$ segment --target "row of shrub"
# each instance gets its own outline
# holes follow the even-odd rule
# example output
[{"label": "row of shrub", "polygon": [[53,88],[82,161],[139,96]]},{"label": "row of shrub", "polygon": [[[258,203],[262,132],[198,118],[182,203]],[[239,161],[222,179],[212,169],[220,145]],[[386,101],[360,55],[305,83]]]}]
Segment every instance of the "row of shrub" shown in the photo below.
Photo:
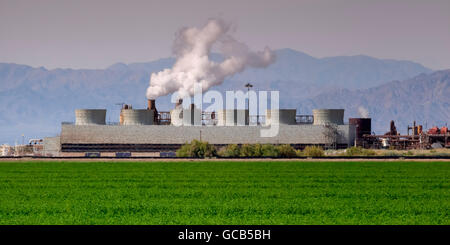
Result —
[{"label": "row of shrub", "polygon": [[194,139],[191,143],[184,144],[176,153],[176,157],[192,157],[196,158],[213,157],[274,157],[287,158],[300,156],[315,157],[325,156],[322,148],[318,146],[307,146],[303,151],[299,150],[295,150],[292,146],[286,144],[282,145],[262,144],[245,144],[241,145],[231,144],[221,148],[218,150],[207,142],[202,142]]},{"label": "row of shrub", "polygon": [[369,149],[365,149],[361,147],[353,147],[346,149],[344,153],[341,155],[348,156],[374,156],[378,155],[383,156],[400,157],[405,156],[450,156],[450,154],[448,153],[443,152],[439,153],[435,151],[437,150],[432,149],[428,151],[417,152],[415,153],[414,151],[410,150],[406,151],[398,150],[392,150],[392,149],[381,151],[377,154],[377,152],[373,150]]},{"label": "row of shrub", "polygon": [[176,151],[176,156],[179,157],[190,157],[199,158],[212,157],[216,157],[217,155],[217,151],[215,147],[207,142],[197,141],[199,140],[194,140],[190,143],[185,143],[181,148]]},{"label": "row of shrub", "polygon": [[240,146],[235,144],[231,144],[223,147],[219,150],[218,155],[222,157],[288,157],[296,157],[298,154],[296,150],[289,145],[282,145],[276,146],[269,144],[245,144]]},{"label": "row of shrub", "polygon": [[434,149],[430,149],[432,150],[424,150],[415,152],[410,150],[406,151],[401,151],[389,150],[382,153],[383,156],[391,156],[395,157],[408,156],[425,156],[446,157],[450,156],[450,152],[439,152]]},{"label": "row of shrub", "polygon": [[358,146],[359,147],[355,147],[347,148],[344,154],[342,155],[349,156],[373,156],[377,155],[375,151],[370,149],[366,149]]},{"label": "row of shrub", "polygon": [[[184,144],[176,153],[177,157],[209,158],[214,157],[228,157],[232,158],[241,157],[267,157],[280,158],[303,157],[320,157],[325,155],[324,150],[319,146],[307,146],[303,151],[299,150],[295,150],[292,146],[286,144],[282,145],[262,144],[245,144],[241,145],[231,144],[218,149],[209,143],[196,140],[194,140],[190,143]],[[415,154],[414,152],[410,151],[405,152],[392,150],[379,153],[373,150],[360,147],[351,147],[340,153],[339,152],[330,155],[340,156],[374,156],[378,155],[385,156],[411,156],[415,155],[420,156],[434,155],[441,156],[449,156],[449,153],[438,153],[434,150],[430,150],[429,153],[423,153]]]}]

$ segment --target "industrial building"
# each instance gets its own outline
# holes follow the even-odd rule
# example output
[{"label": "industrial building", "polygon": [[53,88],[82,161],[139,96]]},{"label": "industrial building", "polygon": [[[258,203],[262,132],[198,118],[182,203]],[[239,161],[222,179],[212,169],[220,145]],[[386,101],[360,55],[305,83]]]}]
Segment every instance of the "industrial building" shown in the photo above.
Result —
[{"label": "industrial building", "polygon": [[[297,149],[301,149],[308,145],[319,145],[325,148],[345,148],[354,145],[357,126],[353,124],[344,124],[344,109],[321,109],[313,110],[313,115],[298,115],[295,109],[266,110],[265,115],[250,116],[248,110],[222,110],[215,112],[202,112],[192,104],[189,108],[182,108],[182,100],[169,112],[159,112],[156,108],[154,100],[148,100],[148,109],[134,109],[129,105],[123,105],[118,124],[107,124],[105,120],[107,111],[103,109],[80,109],[75,111],[76,119],[74,123],[62,123],[60,136],[44,138],[43,143],[43,154],[47,156],[84,156],[88,154],[95,154],[101,156],[115,156],[119,154],[125,154],[129,156],[160,156],[161,153],[174,152],[185,143],[194,140],[206,141],[218,147],[230,144],[289,144]],[[266,130],[273,126],[278,127],[279,133],[273,137],[261,137],[261,130]],[[370,123],[369,128],[363,130],[370,133]]]},{"label": "industrial building", "polygon": [[[407,135],[401,135],[397,130],[394,121],[390,121],[390,130],[382,135],[371,134],[363,130],[358,132],[357,128],[356,145],[368,148],[378,148],[409,149],[415,149],[446,148],[450,148],[450,133],[446,125],[440,128],[436,126],[432,127],[428,131],[424,131],[422,125],[416,125],[415,121],[413,122],[413,126],[407,126]],[[353,122],[353,124],[361,123],[363,129],[367,122],[361,121],[357,122]],[[352,124],[351,119],[350,122]]]}]

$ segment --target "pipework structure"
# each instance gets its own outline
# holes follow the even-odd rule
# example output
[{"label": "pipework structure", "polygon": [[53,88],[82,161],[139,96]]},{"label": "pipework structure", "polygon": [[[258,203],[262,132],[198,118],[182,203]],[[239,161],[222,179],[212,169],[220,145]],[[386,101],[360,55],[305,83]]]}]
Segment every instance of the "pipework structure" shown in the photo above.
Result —
[{"label": "pipework structure", "polygon": [[[368,130],[367,123],[350,120],[350,123],[355,124],[357,130],[356,137],[356,145],[366,148],[382,149],[385,148],[401,150],[417,149],[446,148],[450,148],[450,133],[445,125],[440,128],[436,126],[424,132],[422,125],[416,125],[415,120],[412,127],[408,126],[406,135],[402,135],[398,132],[394,121],[390,122],[389,131],[382,135],[371,134]],[[358,127],[363,128],[358,130]]]}]

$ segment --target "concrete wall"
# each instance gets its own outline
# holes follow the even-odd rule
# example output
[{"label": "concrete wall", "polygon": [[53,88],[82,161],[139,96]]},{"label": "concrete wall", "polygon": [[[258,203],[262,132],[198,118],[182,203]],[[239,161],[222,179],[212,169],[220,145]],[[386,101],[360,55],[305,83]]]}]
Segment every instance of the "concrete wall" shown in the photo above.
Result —
[{"label": "concrete wall", "polygon": [[[253,143],[292,144],[326,144],[328,143],[323,133],[325,129],[325,126],[315,125],[279,125],[279,134],[275,137],[266,138],[260,136],[261,129],[268,129],[268,127],[254,126],[185,126],[143,125],[124,126],[106,125],[62,125],[61,138],[61,143],[82,144],[80,143],[93,144],[100,144],[104,143],[115,144],[183,144],[191,141],[195,139],[206,141],[212,144],[236,144]],[[338,128],[340,135],[338,139],[338,144],[352,144],[354,141],[354,125],[339,125]]]}]

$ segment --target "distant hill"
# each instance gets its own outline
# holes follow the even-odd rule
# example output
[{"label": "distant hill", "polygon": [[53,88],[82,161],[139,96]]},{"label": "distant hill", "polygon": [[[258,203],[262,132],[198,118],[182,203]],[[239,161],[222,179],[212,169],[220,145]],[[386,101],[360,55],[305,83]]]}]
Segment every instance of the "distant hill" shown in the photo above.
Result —
[{"label": "distant hill", "polygon": [[416,75],[422,73],[429,73],[431,70],[417,63],[405,61],[378,59],[363,55],[330,57],[320,59],[312,57],[304,53],[289,49],[276,50],[277,62],[266,69],[250,69],[234,77],[232,80],[251,81],[263,81],[267,83],[272,83],[276,81],[292,81],[297,83],[317,85],[321,87],[328,86],[337,86],[343,88],[353,89],[368,88],[393,80],[402,80]]},{"label": "distant hill", "polygon": [[[123,102],[131,104],[136,108],[144,108],[146,104],[145,91],[149,82],[150,74],[172,66],[174,62],[174,58],[166,58],[150,62],[129,64],[117,63],[105,69],[56,69],[50,70],[15,64],[0,63],[0,144],[5,142],[14,143],[14,139],[21,140],[20,134],[24,133],[27,138],[58,134],[61,121],[73,121],[75,108],[108,108],[107,121],[118,121],[119,106],[114,104]],[[281,94],[281,106],[301,109],[300,113],[306,113],[309,107],[300,104],[302,100],[311,105],[316,102],[307,100],[324,93],[344,89],[350,91],[357,89],[364,89],[380,85],[393,80],[401,80],[415,76],[422,73],[426,74],[432,71],[419,64],[408,61],[383,60],[365,56],[332,57],[319,59],[291,49],[276,50],[277,62],[265,69],[249,69],[228,79],[224,84],[215,88],[221,91],[244,89],[243,85],[250,81],[256,90],[277,89]],[[169,101],[169,95],[157,100],[157,106],[162,110],[169,110],[172,106]],[[220,55],[215,54],[212,58],[220,61]]]},{"label": "distant hill", "polygon": [[414,120],[419,124],[427,127],[438,126],[443,126],[450,122],[450,69],[448,70],[438,71],[428,75],[424,74],[419,75],[413,78],[402,81],[394,81],[372,88],[353,91],[346,89],[337,89],[333,91],[326,92],[309,99],[302,101],[298,107],[302,112],[309,112],[316,108],[345,108],[345,118],[359,116],[359,107],[365,108],[369,113],[372,118],[372,124],[373,130],[382,133],[389,131],[389,124],[390,120],[394,120],[397,128],[401,133],[406,133],[407,126],[412,124]]}]

